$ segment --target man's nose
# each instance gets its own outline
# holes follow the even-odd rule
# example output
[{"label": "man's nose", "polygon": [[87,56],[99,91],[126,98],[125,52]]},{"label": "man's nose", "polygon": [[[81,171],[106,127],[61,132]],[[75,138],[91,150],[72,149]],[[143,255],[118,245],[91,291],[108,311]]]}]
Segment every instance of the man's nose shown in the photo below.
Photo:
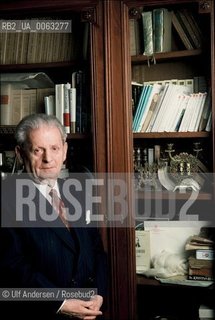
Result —
[{"label": "man's nose", "polygon": [[43,154],[43,161],[46,162],[50,162],[52,160],[52,156],[51,151],[47,150],[45,150]]}]

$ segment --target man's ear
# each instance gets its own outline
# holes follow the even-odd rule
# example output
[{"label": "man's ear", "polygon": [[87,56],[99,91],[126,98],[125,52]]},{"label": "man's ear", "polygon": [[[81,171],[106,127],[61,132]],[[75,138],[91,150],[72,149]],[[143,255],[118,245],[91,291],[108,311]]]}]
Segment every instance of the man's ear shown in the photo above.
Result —
[{"label": "man's ear", "polygon": [[22,154],[20,146],[16,146],[15,149],[15,153],[19,163],[22,165],[23,165],[23,161]]},{"label": "man's ear", "polygon": [[65,142],[63,147],[64,149],[64,162],[66,160],[67,154],[68,146],[67,142]]}]

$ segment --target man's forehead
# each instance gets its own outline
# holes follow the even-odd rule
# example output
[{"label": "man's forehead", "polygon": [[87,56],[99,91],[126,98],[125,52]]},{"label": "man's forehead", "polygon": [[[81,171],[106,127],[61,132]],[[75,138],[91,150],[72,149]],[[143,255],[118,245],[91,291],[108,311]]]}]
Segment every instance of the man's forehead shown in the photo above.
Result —
[{"label": "man's forehead", "polygon": [[37,144],[46,145],[48,144],[53,145],[60,144],[62,143],[62,139],[61,134],[58,128],[57,127],[53,127],[45,126],[39,128],[33,129],[28,132],[28,143],[31,145],[36,143]]},{"label": "man's forehead", "polygon": [[61,136],[61,134],[59,129],[55,126],[43,125],[45,126],[41,126],[37,128],[32,128],[28,133],[29,137],[39,136],[40,135],[45,135],[43,134],[50,136],[51,138],[53,134],[55,135],[59,135],[60,138]]}]

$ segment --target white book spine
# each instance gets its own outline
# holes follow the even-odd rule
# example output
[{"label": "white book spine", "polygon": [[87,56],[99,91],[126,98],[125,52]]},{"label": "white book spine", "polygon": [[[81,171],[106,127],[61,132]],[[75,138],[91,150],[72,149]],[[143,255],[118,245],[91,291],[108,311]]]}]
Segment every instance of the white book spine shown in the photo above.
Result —
[{"label": "white book spine", "polygon": [[180,101],[179,99],[180,95],[187,92],[187,90],[186,86],[178,85],[174,85],[173,88],[171,96],[167,106],[165,114],[159,132],[161,129],[162,133],[163,131],[170,132],[170,128],[172,124],[175,114],[176,114],[179,107],[179,103]]},{"label": "white book spine", "polygon": [[206,250],[197,249],[196,252],[196,259],[205,260],[213,260],[215,255],[214,252],[214,250],[210,249],[212,250],[208,249],[209,250],[205,249]]},{"label": "white book spine", "polygon": [[167,90],[168,86],[169,85],[163,85],[160,93],[158,97],[158,101],[157,102],[156,107],[150,121],[147,129],[146,132],[152,132],[154,124],[156,120],[160,110],[162,103],[163,100]]},{"label": "white book spine", "polygon": [[178,131],[181,132],[187,132],[189,124],[190,124],[191,119],[193,112],[193,106],[195,103],[195,94],[191,94],[185,111],[181,124]]},{"label": "white book spine", "polygon": [[70,131],[71,133],[75,133],[76,131],[76,88],[71,88],[69,91],[69,99],[70,115]]},{"label": "white book spine", "polygon": [[212,128],[212,111],[210,111],[210,112],[206,126],[205,130],[206,132],[210,132]]},{"label": "white book spine", "polygon": [[48,115],[55,115],[55,96],[53,95],[48,95],[50,96],[45,96],[44,99],[45,109],[45,113]]},{"label": "white book spine", "polygon": [[55,100],[56,112],[56,116],[62,124],[64,123],[63,119],[64,107],[64,84],[56,84],[55,87]]},{"label": "white book spine", "polygon": [[177,131],[183,118],[183,116],[185,112],[187,105],[188,102],[190,97],[187,95],[182,95],[180,96],[181,98],[179,103],[179,107],[176,114],[170,130],[173,132]]},{"label": "white book spine", "polygon": [[162,86],[159,84],[153,84],[153,86],[150,94],[148,98],[148,101],[146,103],[145,108],[140,121],[138,129],[138,132],[140,132],[144,122],[146,118],[152,101],[154,96],[154,94],[158,94],[160,91]]},{"label": "white book spine", "polygon": [[64,85],[64,106],[63,121],[64,127],[67,134],[70,133],[70,114],[69,97],[69,91],[71,87],[71,85],[72,84],[68,83]]},{"label": "white book spine", "polygon": [[199,108],[199,110],[196,121],[194,128],[195,133],[197,131],[198,131],[199,126],[201,119],[204,108],[205,103],[206,101],[207,93],[203,93],[203,98],[202,96],[201,104]]},{"label": "white book spine", "polygon": [[172,84],[167,84],[168,86],[168,88],[165,95],[163,100],[157,117],[152,129],[152,132],[161,132],[163,131],[164,123],[164,116],[166,113],[166,111],[171,100],[173,88],[174,85]]},{"label": "white book spine", "polygon": [[12,92],[11,103],[13,107],[12,118],[12,125],[17,125],[18,123],[21,119],[21,89],[12,89]]},{"label": "white book spine", "polygon": [[192,132],[194,131],[194,129],[197,118],[199,111],[200,105],[201,107],[201,103],[203,96],[203,94],[201,93],[197,93],[196,95],[195,93],[194,100],[193,111],[191,117],[189,125],[187,129],[187,131]]}]

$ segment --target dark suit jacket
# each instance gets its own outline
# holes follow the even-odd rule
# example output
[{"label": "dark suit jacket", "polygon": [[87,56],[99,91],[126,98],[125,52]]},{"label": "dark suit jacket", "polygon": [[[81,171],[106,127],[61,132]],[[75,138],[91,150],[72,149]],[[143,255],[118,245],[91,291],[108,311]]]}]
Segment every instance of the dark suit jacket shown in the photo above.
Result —
[{"label": "dark suit jacket", "polygon": [[[64,227],[59,217],[55,222],[44,222],[42,218],[45,209],[49,215],[52,210],[52,208],[48,201],[42,197],[46,204],[46,208],[38,206],[39,200],[41,196],[39,190],[34,188],[32,181],[28,179],[28,189],[23,188],[24,196],[34,194],[33,202],[36,206],[36,222],[29,224],[28,217],[32,210],[27,206],[23,206],[24,220],[16,227],[2,227],[0,231],[0,286],[3,288],[97,288],[99,294],[103,296],[106,294],[106,276],[107,272],[106,257],[97,228],[76,227],[76,223],[72,224],[71,233]],[[23,319],[57,319],[64,316],[56,313],[62,302],[63,301],[48,301],[26,302],[22,301],[14,302],[14,301],[1,302],[1,314],[4,307],[7,315],[7,319],[12,319],[19,316]],[[2,185],[2,219],[3,223],[13,223],[19,200],[16,198],[18,191],[16,184],[17,179],[13,178],[8,178]],[[70,208],[70,211],[74,211],[74,207],[63,197],[66,207]],[[82,200],[83,212],[85,210],[83,198],[79,197],[80,204]],[[21,177],[17,178],[20,182]],[[6,221],[5,217],[10,218]],[[62,186],[62,180],[59,185]]]}]

